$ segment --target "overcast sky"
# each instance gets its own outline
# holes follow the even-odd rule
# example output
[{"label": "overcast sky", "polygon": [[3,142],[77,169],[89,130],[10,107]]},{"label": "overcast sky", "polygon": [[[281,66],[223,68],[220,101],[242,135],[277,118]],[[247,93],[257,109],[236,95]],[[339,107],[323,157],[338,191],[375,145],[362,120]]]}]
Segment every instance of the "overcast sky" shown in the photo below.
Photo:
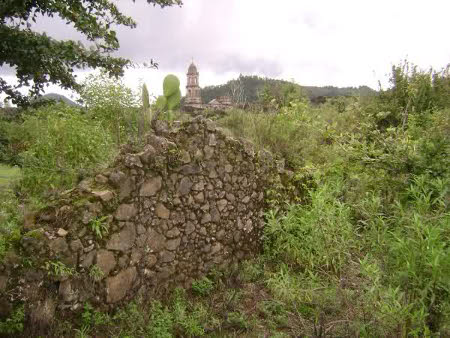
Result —
[{"label": "overcast sky", "polygon": [[[391,65],[407,57],[412,62],[423,68],[433,67],[439,69],[450,63],[450,44],[447,39],[450,28],[450,0],[430,0],[426,1],[380,0],[375,1],[359,0],[317,0],[311,1],[285,0],[184,0],[184,6],[161,9],[148,5],[145,0],[116,1],[123,12],[133,17],[139,26],[135,29],[119,28],[118,35],[121,45],[119,54],[139,62],[154,58],[159,64],[159,70],[142,70],[126,71],[125,83],[136,88],[140,78],[146,82],[151,92],[160,95],[162,78],[168,73],[178,74],[184,86],[186,71],[192,57],[200,70],[200,86],[223,83],[242,73],[292,80],[302,85],[318,85],[351,86],[368,85],[376,89],[378,80],[385,84]],[[40,21],[37,28],[56,38],[66,38],[80,39],[79,35],[61,21],[48,18]],[[63,92],[52,87],[50,91]]]}]

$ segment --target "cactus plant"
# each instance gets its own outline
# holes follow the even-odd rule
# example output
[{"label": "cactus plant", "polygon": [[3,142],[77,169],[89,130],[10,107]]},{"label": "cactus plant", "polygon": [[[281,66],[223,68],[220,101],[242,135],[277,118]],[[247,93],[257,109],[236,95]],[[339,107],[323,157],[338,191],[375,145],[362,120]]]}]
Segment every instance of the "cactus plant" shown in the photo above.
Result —
[{"label": "cactus plant", "polygon": [[180,85],[180,81],[179,80],[175,75],[171,74],[169,74],[164,78],[163,85],[163,92],[165,97],[168,98],[173,95],[176,94],[179,89]]},{"label": "cactus plant", "polygon": [[160,111],[173,110],[177,109],[180,105],[181,98],[180,83],[179,79],[173,74],[168,74],[165,78],[163,82],[163,95],[158,97],[157,102],[156,100],[155,107]]},{"label": "cactus plant", "polygon": [[165,96],[159,96],[156,101],[155,104],[156,108],[161,111],[164,111],[166,108],[167,104],[167,100]]},{"label": "cactus plant", "polygon": [[167,100],[167,106],[169,110],[174,110],[178,108],[180,104],[181,98],[181,92],[179,88],[177,91],[177,92],[170,96]]},{"label": "cactus plant", "polygon": [[148,110],[149,106],[150,108],[149,99],[149,93],[146,84],[144,83],[142,87],[142,102],[144,110]]}]

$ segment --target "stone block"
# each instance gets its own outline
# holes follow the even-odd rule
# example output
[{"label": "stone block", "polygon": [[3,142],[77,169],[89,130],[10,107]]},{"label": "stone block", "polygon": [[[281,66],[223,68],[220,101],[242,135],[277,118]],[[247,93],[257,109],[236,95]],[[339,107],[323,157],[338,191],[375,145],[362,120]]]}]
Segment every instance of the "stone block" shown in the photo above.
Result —
[{"label": "stone block", "polygon": [[193,185],[193,184],[190,178],[188,177],[183,177],[180,181],[178,188],[178,193],[183,196],[184,195],[188,194],[190,192]]},{"label": "stone block", "polygon": [[121,300],[125,297],[132,287],[135,280],[137,276],[137,272],[136,267],[131,267],[127,269],[120,272],[115,276],[107,278],[106,285],[107,303],[115,303]]},{"label": "stone block", "polygon": [[115,215],[115,218],[120,221],[127,221],[134,217],[137,213],[137,210],[134,204],[123,204],[118,207],[118,208]]},{"label": "stone block", "polygon": [[155,209],[155,212],[157,216],[163,219],[169,219],[170,217],[170,212],[162,203],[158,203]]},{"label": "stone block", "polygon": [[136,236],[134,224],[131,223],[126,226],[118,233],[112,235],[110,240],[106,243],[106,248],[110,250],[123,251],[123,252],[129,250],[133,246]]},{"label": "stone block", "polygon": [[105,277],[109,275],[109,274],[115,267],[117,263],[114,255],[111,251],[105,250],[99,250],[97,254],[96,263],[97,265],[103,273]]},{"label": "stone block", "polygon": [[162,180],[161,176],[157,176],[159,177],[155,177],[151,178],[142,184],[141,188],[140,189],[140,196],[154,196],[161,189],[162,185]]}]

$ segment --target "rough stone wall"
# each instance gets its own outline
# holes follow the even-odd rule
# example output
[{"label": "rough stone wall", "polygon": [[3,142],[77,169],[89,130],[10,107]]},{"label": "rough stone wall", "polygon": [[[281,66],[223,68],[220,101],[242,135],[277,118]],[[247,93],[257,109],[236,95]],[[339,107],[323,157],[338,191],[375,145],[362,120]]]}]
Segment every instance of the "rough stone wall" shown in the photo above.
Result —
[{"label": "rough stone wall", "polygon": [[[30,304],[32,312],[55,308],[74,310],[81,307],[83,302],[88,301],[99,306],[112,306],[132,298],[138,294],[147,295],[157,288],[178,284],[187,285],[204,274],[213,267],[224,268],[260,251],[263,222],[264,192],[267,187],[267,178],[276,170],[268,153],[255,153],[251,144],[228,137],[209,120],[196,118],[186,123],[175,122],[170,129],[162,122],[157,125],[157,134],[149,134],[144,149],[137,153],[124,150],[111,168],[104,170],[93,178],[82,181],[76,189],[66,192],[50,207],[25,224],[28,231],[22,238],[21,244],[24,255],[30,257],[29,267],[19,264],[13,254],[5,260],[0,277],[3,282],[3,295],[19,295]],[[94,229],[103,227],[109,230],[98,237]],[[14,265],[22,267],[20,271],[13,269]],[[8,296],[8,301],[15,300]]]}]

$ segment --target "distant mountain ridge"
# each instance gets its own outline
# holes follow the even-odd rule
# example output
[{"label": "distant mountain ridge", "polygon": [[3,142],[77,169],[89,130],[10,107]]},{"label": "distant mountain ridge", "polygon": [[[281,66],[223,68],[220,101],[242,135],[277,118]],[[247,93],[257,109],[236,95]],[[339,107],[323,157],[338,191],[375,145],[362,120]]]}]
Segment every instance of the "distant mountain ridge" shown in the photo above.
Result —
[{"label": "distant mountain ridge", "polygon": [[258,77],[259,76],[241,76],[237,79],[234,79],[229,81],[225,84],[213,86],[208,86],[202,89],[201,94],[203,102],[208,102],[216,97],[230,95],[232,86],[239,80],[242,84],[244,95],[249,103],[258,102],[259,94],[263,89],[265,85],[274,86],[288,84],[293,84],[298,87],[308,96],[311,101],[315,101],[319,98],[324,97],[349,96],[356,95],[372,95],[377,92],[368,86],[352,87],[343,87],[343,88],[331,86],[317,87],[319,86],[302,86],[289,81]]},{"label": "distant mountain ridge", "polygon": [[80,105],[63,95],[55,93],[48,93],[50,94],[46,94],[34,100],[36,102],[38,102],[46,100],[53,100],[57,102],[63,102],[71,106],[81,107]]}]

